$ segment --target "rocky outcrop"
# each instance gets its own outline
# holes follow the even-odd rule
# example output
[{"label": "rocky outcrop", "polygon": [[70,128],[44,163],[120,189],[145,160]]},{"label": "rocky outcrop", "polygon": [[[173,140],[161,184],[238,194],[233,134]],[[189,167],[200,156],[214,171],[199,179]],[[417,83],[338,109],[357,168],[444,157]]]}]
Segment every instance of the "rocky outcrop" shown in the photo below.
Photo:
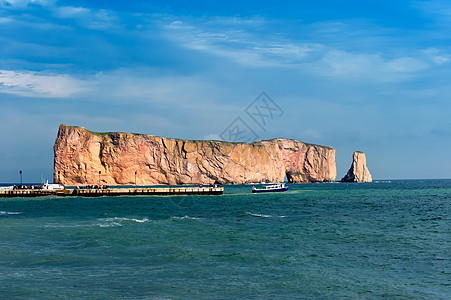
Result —
[{"label": "rocky outcrop", "polygon": [[234,143],[219,141],[184,140],[147,135],[115,132],[109,133],[95,133],[80,127],[68,126],[61,124],[54,147],[54,181],[68,185],[97,184],[130,184],[155,184],[182,184],[203,183],[237,184],[255,182],[282,182],[286,174],[289,182],[297,183],[308,182],[327,182],[334,181],[336,176],[335,150],[329,147],[309,144],[289,139],[277,139],[258,141],[251,144],[245,143]]},{"label": "rocky outcrop", "polygon": [[353,161],[351,166],[348,172],[341,180],[341,182],[372,182],[372,178],[366,164],[366,157],[364,153],[359,151],[355,151],[353,155]]}]

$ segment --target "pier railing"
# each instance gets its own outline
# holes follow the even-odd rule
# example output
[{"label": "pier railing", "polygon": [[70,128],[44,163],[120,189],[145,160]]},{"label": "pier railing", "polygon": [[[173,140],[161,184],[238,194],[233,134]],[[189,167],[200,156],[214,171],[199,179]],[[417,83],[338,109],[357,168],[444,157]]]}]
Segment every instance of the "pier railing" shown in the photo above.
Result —
[{"label": "pier railing", "polygon": [[54,195],[61,196],[80,196],[87,197],[110,196],[130,196],[137,195],[162,196],[185,195],[222,195],[224,191],[224,187],[172,187],[164,188],[158,187],[160,188],[118,188],[96,189],[78,189],[56,190],[30,189],[0,190],[0,197],[34,197]]}]

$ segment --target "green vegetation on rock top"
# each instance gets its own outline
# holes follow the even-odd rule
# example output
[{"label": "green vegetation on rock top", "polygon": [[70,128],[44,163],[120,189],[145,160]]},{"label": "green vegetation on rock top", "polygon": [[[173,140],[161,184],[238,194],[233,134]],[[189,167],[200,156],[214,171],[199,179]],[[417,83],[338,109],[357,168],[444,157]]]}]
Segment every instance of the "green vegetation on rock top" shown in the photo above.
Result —
[{"label": "green vegetation on rock top", "polygon": [[115,133],[117,132],[94,132],[89,130],[85,130],[88,132],[95,135],[104,136]]},{"label": "green vegetation on rock top", "polygon": [[[97,132],[85,129],[84,127],[79,126],[75,126],[65,125],[65,126],[73,128],[81,128],[92,134],[100,136],[105,136],[116,133],[129,134],[143,136],[154,136],[152,135],[137,133],[115,132]],[[214,142],[232,144],[236,145],[239,144],[249,144],[251,145],[256,143],[257,142],[261,142],[259,141],[253,142],[254,143],[238,142],[233,142],[217,140],[202,140],[192,139],[194,140],[175,138],[170,138],[179,141],[187,141],[196,143],[201,142]],[[288,138],[271,138],[273,139],[263,140],[260,141],[264,141],[274,141],[280,139],[289,140],[304,143],[305,145],[312,146],[320,147],[328,149],[333,149],[332,147],[328,146],[321,145],[308,143]],[[166,137],[155,136],[155,137],[166,138]],[[357,151],[356,152],[362,153],[364,152]]]},{"label": "green vegetation on rock top", "polygon": [[[293,139],[289,138],[273,138],[265,141],[271,141],[279,139],[289,140],[297,142],[300,142],[308,146],[313,146],[325,148],[330,149],[334,149],[333,147],[327,146],[316,144],[309,143]],[[266,140],[261,140],[264,141]]]}]

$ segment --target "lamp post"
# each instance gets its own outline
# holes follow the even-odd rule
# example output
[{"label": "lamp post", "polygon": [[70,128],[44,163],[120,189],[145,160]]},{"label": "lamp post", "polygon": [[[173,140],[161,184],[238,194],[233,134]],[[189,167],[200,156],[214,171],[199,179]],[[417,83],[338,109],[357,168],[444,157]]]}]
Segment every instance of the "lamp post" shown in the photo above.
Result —
[{"label": "lamp post", "polygon": [[100,188],[100,179],[101,171],[99,171],[99,183],[98,184]]},{"label": "lamp post", "polygon": [[137,171],[134,172],[135,178],[135,190],[136,188],[136,184],[137,186],[136,179]]},{"label": "lamp post", "polygon": [[61,183],[60,180],[60,171],[58,171],[58,180],[57,178],[59,185]]},{"label": "lamp post", "polygon": [[19,170],[20,178],[20,183],[22,187],[22,170]]}]

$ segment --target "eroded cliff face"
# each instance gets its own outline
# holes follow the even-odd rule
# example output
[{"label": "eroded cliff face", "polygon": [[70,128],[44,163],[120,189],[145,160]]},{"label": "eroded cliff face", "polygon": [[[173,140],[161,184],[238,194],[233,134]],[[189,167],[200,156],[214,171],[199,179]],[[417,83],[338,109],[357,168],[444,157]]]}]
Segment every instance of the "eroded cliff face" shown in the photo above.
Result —
[{"label": "eroded cliff face", "polygon": [[366,162],[366,157],[364,153],[362,152],[356,151],[353,155],[353,161],[351,166],[348,172],[341,180],[341,182],[372,182],[372,177],[367,167]]},{"label": "eroded cliff face", "polygon": [[255,142],[251,144],[216,141],[192,141],[129,133],[93,133],[81,127],[68,126],[61,124],[54,147],[54,181],[69,185],[98,184],[100,171],[100,184],[136,184],[140,185],[151,184],[211,184],[215,183],[226,184],[237,184],[255,182],[282,182],[286,174],[289,181],[294,183],[313,182],[327,182],[334,181],[336,177],[335,150],[329,147],[308,144],[288,139],[275,139]]}]

